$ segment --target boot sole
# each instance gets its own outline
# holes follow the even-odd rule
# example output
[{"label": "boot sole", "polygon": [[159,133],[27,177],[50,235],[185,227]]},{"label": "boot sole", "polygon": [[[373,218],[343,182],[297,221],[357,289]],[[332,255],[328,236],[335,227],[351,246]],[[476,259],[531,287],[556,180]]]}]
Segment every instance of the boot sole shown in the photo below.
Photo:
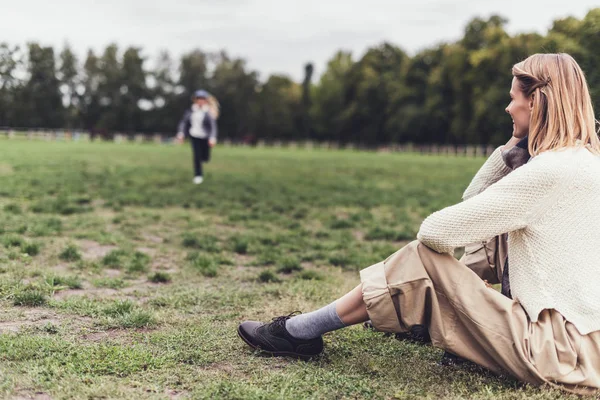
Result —
[{"label": "boot sole", "polygon": [[305,355],[297,353],[291,352],[285,352],[283,351],[279,352],[269,351],[262,348],[254,344],[248,339],[243,334],[238,326],[237,332],[239,337],[248,345],[252,348],[275,357],[288,357],[308,361],[320,355]]}]

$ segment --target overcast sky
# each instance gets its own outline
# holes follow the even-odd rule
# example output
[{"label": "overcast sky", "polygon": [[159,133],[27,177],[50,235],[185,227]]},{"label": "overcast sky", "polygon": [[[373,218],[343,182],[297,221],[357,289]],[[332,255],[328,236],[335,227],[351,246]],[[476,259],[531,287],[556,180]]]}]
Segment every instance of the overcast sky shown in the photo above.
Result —
[{"label": "overcast sky", "polygon": [[60,47],[67,40],[82,58],[89,47],[99,51],[112,41],[123,47],[130,45],[142,46],[150,60],[162,49],[167,49],[175,56],[197,47],[207,51],[225,49],[233,55],[245,58],[251,68],[258,70],[263,78],[269,73],[285,73],[299,81],[302,77],[304,64],[310,60],[315,64],[317,74],[322,72],[328,59],[339,49],[351,50],[357,58],[369,47],[385,40],[400,46],[411,54],[442,41],[450,41],[461,37],[465,24],[473,17],[497,13],[509,18],[508,32],[546,32],[554,19],[571,15],[581,19],[592,7],[600,5],[597,0],[421,0],[415,1],[389,0],[109,0],[0,0],[0,40],[19,45],[31,40]]}]

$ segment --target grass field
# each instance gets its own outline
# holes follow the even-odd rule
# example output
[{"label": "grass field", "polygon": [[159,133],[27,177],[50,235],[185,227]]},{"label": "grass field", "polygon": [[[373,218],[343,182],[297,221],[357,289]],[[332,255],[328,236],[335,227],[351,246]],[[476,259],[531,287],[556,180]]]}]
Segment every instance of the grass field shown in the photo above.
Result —
[{"label": "grass field", "polygon": [[469,366],[445,367],[438,364],[441,351],[356,327],[326,335],[326,352],[312,363],[257,356],[238,339],[235,328],[244,319],[266,320],[296,310],[308,311],[332,301],[358,283],[358,271],[392,253],[413,238],[424,216],[456,201],[483,160],[410,155],[320,151],[230,148],[217,148],[202,186],[191,185],[191,156],[189,147],[123,144],[34,142],[0,139],[0,394],[2,398],[117,398],[140,399],[228,398],[271,399],[322,398],[394,398],[563,399],[561,392],[522,386],[510,379],[494,376]]}]

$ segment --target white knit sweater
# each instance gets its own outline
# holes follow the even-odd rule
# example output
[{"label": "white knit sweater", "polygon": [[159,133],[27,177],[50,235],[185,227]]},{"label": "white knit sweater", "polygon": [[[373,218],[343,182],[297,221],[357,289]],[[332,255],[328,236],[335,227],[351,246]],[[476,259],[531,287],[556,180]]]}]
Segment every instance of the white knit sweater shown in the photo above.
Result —
[{"label": "white knit sweater", "polygon": [[521,304],[533,322],[537,321],[539,313],[544,309],[556,309],[583,334],[600,330],[600,158],[582,147],[542,153],[523,166],[511,172],[502,160],[501,149],[496,150],[479,171],[465,192],[463,202],[434,213],[422,223],[418,236],[421,242],[439,253],[450,252],[455,248],[487,239],[509,232],[510,284],[513,298]]}]

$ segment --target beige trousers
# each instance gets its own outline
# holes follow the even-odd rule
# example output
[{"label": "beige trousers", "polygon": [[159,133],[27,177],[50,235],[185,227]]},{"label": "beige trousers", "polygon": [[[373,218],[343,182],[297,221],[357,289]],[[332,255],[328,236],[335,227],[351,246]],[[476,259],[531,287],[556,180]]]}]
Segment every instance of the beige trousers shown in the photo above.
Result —
[{"label": "beige trousers", "polygon": [[[575,327],[554,310],[543,310],[537,322],[532,323],[519,303],[508,298],[483,283],[482,278],[489,279],[502,274],[493,267],[491,272],[482,267],[483,274],[476,274],[477,268],[470,268],[450,255],[436,253],[415,240],[385,260],[361,271],[363,297],[373,325],[379,330],[389,332],[408,332],[413,325],[427,325],[433,344],[498,373],[508,373],[525,382],[536,385],[548,384],[580,394],[596,394],[600,388],[600,330],[582,336]],[[468,251],[463,260],[471,255]]]}]

